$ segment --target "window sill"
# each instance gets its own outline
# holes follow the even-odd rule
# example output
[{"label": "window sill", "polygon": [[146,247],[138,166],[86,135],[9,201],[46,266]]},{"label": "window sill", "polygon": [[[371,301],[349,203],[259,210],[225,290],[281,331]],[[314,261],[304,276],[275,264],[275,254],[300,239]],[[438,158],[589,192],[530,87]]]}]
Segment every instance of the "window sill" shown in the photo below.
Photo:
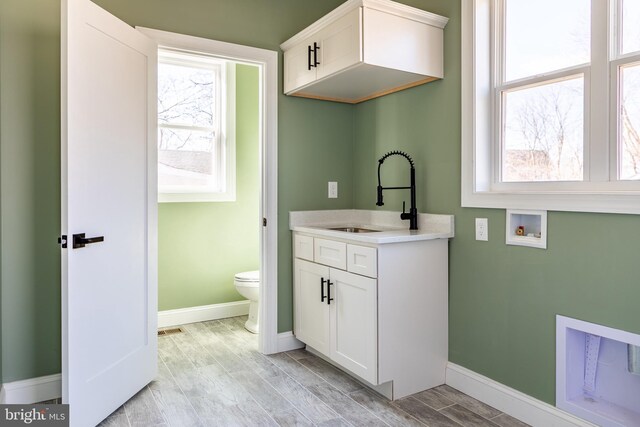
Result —
[{"label": "window sill", "polygon": [[477,192],[467,191],[463,188],[461,200],[461,207],[508,209],[529,209],[555,211],[585,212],[626,214],[640,214],[640,192],[623,191],[609,192],[509,192]]},{"label": "window sill", "polygon": [[177,203],[212,202],[236,202],[236,197],[235,193],[231,194],[232,193],[158,193],[158,203]]}]

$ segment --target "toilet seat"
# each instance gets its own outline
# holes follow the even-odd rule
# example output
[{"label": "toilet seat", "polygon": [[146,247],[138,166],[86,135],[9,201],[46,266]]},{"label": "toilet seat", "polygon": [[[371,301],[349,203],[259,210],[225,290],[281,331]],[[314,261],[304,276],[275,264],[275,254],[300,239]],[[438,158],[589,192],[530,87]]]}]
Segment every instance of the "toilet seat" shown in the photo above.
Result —
[{"label": "toilet seat", "polygon": [[250,271],[238,273],[234,276],[234,278],[236,282],[245,283],[256,283],[256,285],[259,285],[260,276],[259,274],[259,270],[254,270],[256,271]]}]

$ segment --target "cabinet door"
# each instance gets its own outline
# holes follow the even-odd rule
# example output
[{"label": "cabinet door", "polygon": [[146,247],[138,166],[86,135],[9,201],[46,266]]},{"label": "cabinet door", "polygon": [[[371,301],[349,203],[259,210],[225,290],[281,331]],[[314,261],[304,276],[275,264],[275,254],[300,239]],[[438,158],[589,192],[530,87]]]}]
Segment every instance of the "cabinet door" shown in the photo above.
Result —
[{"label": "cabinet door", "polygon": [[357,8],[338,20],[319,31],[316,38],[319,42],[320,47],[317,77],[319,79],[345,69],[352,65],[362,61],[362,8]]},{"label": "cabinet door", "polygon": [[338,270],[331,269],[331,311],[331,359],[350,371],[373,384],[377,384],[377,280]]},{"label": "cabinet door", "polygon": [[[309,70],[309,54],[308,50],[311,45],[312,48],[315,40],[317,44],[317,39],[310,38],[290,49],[284,52],[284,92],[287,94],[303,86],[316,80],[317,68],[312,66]],[[311,61],[313,61],[313,52],[311,55]]]},{"label": "cabinet door", "polygon": [[[329,268],[324,266],[299,259],[294,260],[294,333],[296,338],[324,354],[329,354],[330,345],[329,341],[330,333],[330,307],[327,302],[326,298],[321,298],[326,295],[328,285],[326,282],[329,278]],[[325,284],[321,283],[324,278]]]}]

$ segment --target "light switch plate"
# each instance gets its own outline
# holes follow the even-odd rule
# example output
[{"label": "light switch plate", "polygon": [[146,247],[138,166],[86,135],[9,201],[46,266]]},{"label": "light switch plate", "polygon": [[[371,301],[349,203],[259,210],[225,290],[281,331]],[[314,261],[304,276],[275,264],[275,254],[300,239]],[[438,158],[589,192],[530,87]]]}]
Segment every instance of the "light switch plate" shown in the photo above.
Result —
[{"label": "light switch plate", "polygon": [[328,182],[328,198],[338,198],[338,183],[336,182]]},{"label": "light switch plate", "polygon": [[488,219],[486,218],[477,218],[475,219],[476,223],[476,240],[481,241],[488,241]]}]

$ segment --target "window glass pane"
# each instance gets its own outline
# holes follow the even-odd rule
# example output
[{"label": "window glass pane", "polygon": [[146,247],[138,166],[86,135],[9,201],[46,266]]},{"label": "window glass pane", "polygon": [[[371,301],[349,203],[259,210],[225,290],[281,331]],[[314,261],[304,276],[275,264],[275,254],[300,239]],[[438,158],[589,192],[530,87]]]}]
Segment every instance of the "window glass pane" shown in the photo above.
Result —
[{"label": "window glass pane", "polygon": [[158,71],[158,115],[160,124],[167,123],[206,127],[211,127],[215,124],[214,115],[218,113],[214,111],[215,87],[215,74],[213,70],[164,63],[160,63]]},{"label": "window glass pane", "polygon": [[620,144],[621,162],[620,178],[624,180],[640,180],[640,64],[635,63],[621,68],[621,117],[620,121],[621,139]]},{"label": "window glass pane", "polygon": [[503,93],[504,122],[503,127],[502,180],[506,182],[554,181],[574,181],[583,180],[583,137],[584,109],[583,104],[584,78],[580,77]]},{"label": "window glass pane", "polygon": [[158,162],[158,177],[160,186],[187,186],[191,187],[198,186],[213,187],[210,189],[218,189],[215,172],[213,168],[214,162],[214,133],[179,129],[172,129],[160,128],[158,133],[159,139]]},{"label": "window glass pane", "polygon": [[505,0],[506,5],[505,28],[505,63],[506,81],[514,80],[590,62],[590,23],[591,19],[590,0]]},{"label": "window glass pane", "polygon": [[622,7],[622,53],[627,53],[636,51],[640,51],[640,0],[623,0]]}]

